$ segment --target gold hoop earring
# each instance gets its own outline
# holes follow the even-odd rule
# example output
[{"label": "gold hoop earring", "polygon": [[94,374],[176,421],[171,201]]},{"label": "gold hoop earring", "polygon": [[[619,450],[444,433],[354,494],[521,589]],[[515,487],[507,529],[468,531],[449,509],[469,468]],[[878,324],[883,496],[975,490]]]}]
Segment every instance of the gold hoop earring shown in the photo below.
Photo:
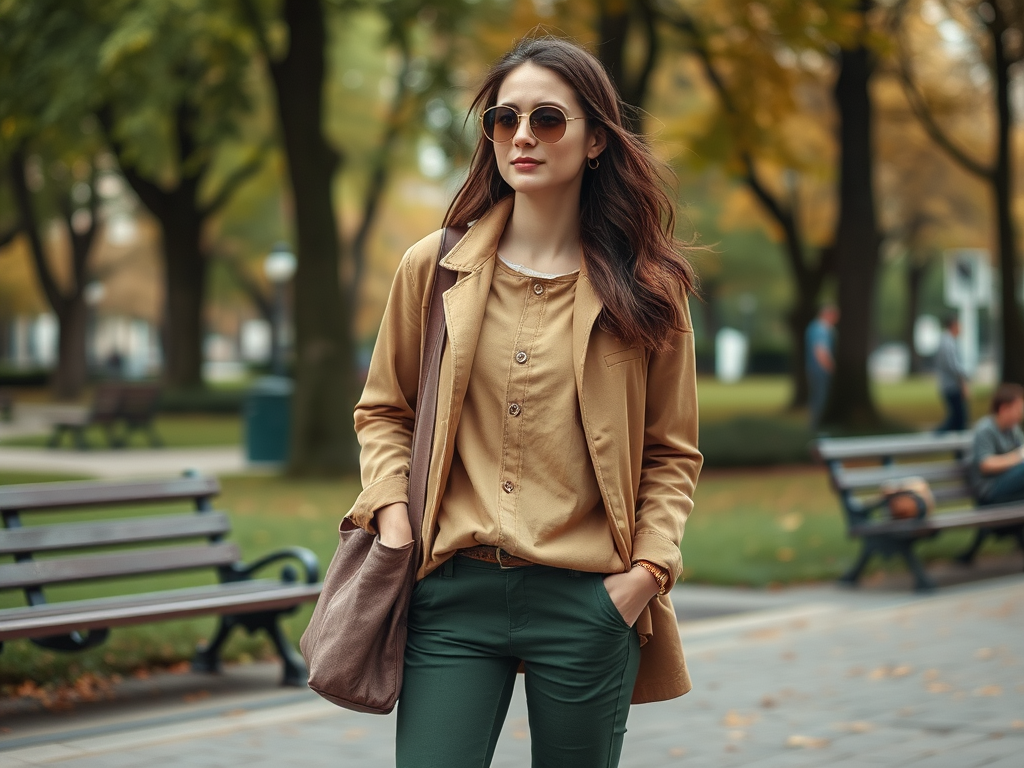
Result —
[{"label": "gold hoop earring", "polygon": [[596,170],[599,167],[600,163],[599,159],[595,158],[588,158],[587,163],[588,167],[592,170]]}]

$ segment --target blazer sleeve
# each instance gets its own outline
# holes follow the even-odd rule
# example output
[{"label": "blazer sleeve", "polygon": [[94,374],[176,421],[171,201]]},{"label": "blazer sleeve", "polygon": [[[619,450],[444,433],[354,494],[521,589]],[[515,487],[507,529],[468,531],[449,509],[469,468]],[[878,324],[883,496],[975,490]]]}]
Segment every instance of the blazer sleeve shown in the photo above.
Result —
[{"label": "blazer sleeve", "polygon": [[411,247],[403,257],[393,283],[371,359],[363,392],[354,410],[354,425],[360,447],[360,469],[362,490],[345,518],[375,535],[374,513],[384,506],[398,502],[407,502],[412,436],[418,386],[423,326],[426,310],[427,290],[433,278],[440,234],[436,233]]},{"label": "blazer sleeve", "polygon": [[704,459],[698,449],[698,417],[694,342],[687,301],[684,295],[682,299],[686,326],[684,331],[677,332],[672,340],[672,348],[665,352],[652,352],[648,364],[643,453],[636,507],[632,560],[644,559],[669,570],[671,585],[683,574],[680,547],[686,520],[693,507],[693,492]]}]

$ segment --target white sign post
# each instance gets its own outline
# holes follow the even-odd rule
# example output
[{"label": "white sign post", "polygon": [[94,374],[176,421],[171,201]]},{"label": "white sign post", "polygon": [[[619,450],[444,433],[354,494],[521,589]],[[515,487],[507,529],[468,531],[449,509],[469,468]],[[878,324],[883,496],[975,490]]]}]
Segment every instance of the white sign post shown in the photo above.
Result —
[{"label": "white sign post", "polygon": [[979,358],[979,332],[978,309],[992,305],[992,274],[989,252],[983,249],[955,249],[944,252],[944,297],[947,304],[958,309],[960,329],[959,344],[964,367],[971,375],[976,370]]}]

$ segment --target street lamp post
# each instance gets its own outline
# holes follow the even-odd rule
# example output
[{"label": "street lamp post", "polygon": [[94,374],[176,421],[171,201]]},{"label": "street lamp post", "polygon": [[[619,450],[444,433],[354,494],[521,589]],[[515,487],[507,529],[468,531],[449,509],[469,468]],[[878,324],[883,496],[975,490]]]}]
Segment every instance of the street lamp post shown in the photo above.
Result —
[{"label": "street lamp post", "polygon": [[296,258],[287,243],[276,243],[264,261],[264,273],[273,287],[272,349],[271,354],[272,371],[276,375],[284,375],[286,368],[284,354],[283,333],[285,321],[285,298],[287,284],[293,276],[297,265]]}]

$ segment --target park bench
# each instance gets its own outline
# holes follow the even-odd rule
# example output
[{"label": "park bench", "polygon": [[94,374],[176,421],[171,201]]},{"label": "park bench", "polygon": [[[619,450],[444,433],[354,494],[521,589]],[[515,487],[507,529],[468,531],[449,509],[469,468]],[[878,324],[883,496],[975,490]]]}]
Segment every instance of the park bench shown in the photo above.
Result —
[{"label": "park bench", "polygon": [[[928,591],[936,587],[915,553],[915,545],[944,531],[962,528],[976,528],[974,543],[957,559],[969,565],[983,542],[990,536],[1011,536],[1024,551],[1024,503],[978,507],[974,505],[967,481],[972,432],[964,431],[938,434],[934,432],[886,436],[818,439],[815,443],[815,452],[828,468],[832,485],[842,503],[849,536],[861,539],[861,549],[855,563],[841,578],[841,582],[855,586],[872,556],[901,557],[913,575],[917,591]],[[935,497],[937,512],[920,519],[892,519],[881,502],[883,485],[918,476],[927,481]]]},{"label": "park bench", "polygon": [[[226,513],[214,510],[210,499],[220,491],[217,479],[189,474],[176,479],[121,482],[74,482],[0,486],[0,599],[9,606],[11,595],[23,590],[26,605],[0,607],[0,651],[5,641],[26,637],[44,648],[66,651],[82,650],[103,643],[111,627],[218,614],[221,620],[213,639],[199,647],[192,666],[198,671],[217,672],[220,650],[231,631],[238,625],[251,632],[265,629],[284,662],[284,684],[305,686],[307,679],[305,664],[284,635],[278,619],[295,611],[300,604],[317,600],[320,590],[317,556],[302,547],[285,547],[248,564],[241,563],[238,545],[224,540],[232,527]],[[174,572],[199,570],[216,576],[216,584],[133,593],[133,579]],[[44,591],[54,586],[101,580],[117,579],[117,595],[49,602]],[[177,502],[180,511],[157,510],[157,514],[123,517],[124,509]],[[283,560],[294,560],[301,566],[302,580],[291,562],[283,566],[279,578],[254,578],[259,570]],[[76,520],[79,512],[103,508],[105,519]],[[56,511],[64,522],[36,524]],[[191,502],[195,511],[181,513],[180,502]],[[24,515],[34,518],[25,525]]]},{"label": "park bench", "polygon": [[144,383],[102,382],[97,385],[89,412],[76,419],[64,419],[53,424],[53,433],[48,445],[52,448],[58,447],[65,433],[70,433],[74,446],[82,450],[90,447],[85,435],[87,429],[92,426],[103,427],[109,447],[124,447],[135,430],[145,431],[153,448],[163,446],[155,427],[154,420],[157,412],[160,396],[160,385]]}]

